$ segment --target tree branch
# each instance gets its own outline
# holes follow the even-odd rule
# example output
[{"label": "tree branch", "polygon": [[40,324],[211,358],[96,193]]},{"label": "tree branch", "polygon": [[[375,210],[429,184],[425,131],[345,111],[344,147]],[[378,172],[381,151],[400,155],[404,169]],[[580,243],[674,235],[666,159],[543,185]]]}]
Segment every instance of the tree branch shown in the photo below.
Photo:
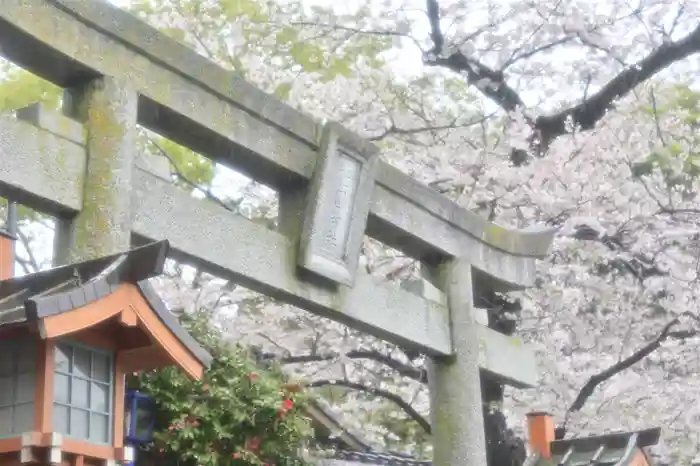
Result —
[{"label": "tree branch", "polygon": [[[529,122],[533,128],[534,134],[531,144],[533,151],[538,155],[543,155],[554,140],[567,133],[567,123],[569,119],[582,130],[591,130],[613,106],[615,101],[627,95],[636,87],[667,67],[700,51],[700,24],[694,31],[677,41],[669,41],[658,47],[636,64],[626,68],[611,80],[596,93],[578,104],[553,114],[540,116]],[[515,89],[506,83],[503,71],[493,69],[458,50],[444,57],[445,39],[440,27],[439,0],[426,0],[426,10],[430,26],[430,36],[434,45],[432,53],[424,57],[425,64],[431,66],[441,66],[459,74],[466,75],[468,84],[474,85],[486,96],[507,112],[511,112],[524,107],[524,103]],[[571,37],[565,37],[551,43],[566,42]],[[523,154],[514,154],[521,158]]]},{"label": "tree branch", "polygon": [[700,24],[694,31],[678,41],[665,43],[653,51],[638,63],[629,67],[616,76],[594,95],[577,105],[551,115],[538,117],[535,121],[535,127],[541,132],[539,146],[542,153],[554,139],[566,133],[566,120],[571,117],[574,123],[580,126],[581,130],[590,130],[603,117],[617,99],[625,96],[638,85],[644,82],[654,75],[672,64],[700,51]]},{"label": "tree branch", "polygon": [[585,224],[577,225],[575,233],[571,236],[578,240],[599,242],[605,246],[611,251],[616,252],[623,251],[632,256],[630,259],[619,257],[614,258],[603,264],[598,264],[596,273],[600,275],[606,274],[615,269],[621,272],[627,271],[633,275],[642,283],[647,279],[651,277],[668,276],[668,272],[658,267],[654,258],[647,257],[640,253],[630,251],[626,245],[624,239],[624,235],[627,231],[623,229],[618,230],[614,235],[601,234],[593,228]]},{"label": "tree branch", "polygon": [[440,9],[437,0],[426,0],[427,14],[431,30],[430,35],[431,39],[433,42],[434,46],[431,52],[436,57],[442,54],[444,43],[444,36],[441,30],[440,23]]},{"label": "tree branch", "polygon": [[441,125],[425,126],[414,128],[402,128],[398,127],[393,123],[385,130],[380,134],[369,138],[370,141],[378,141],[383,139],[390,135],[413,135],[427,132],[440,131],[445,131],[453,129],[465,128],[480,124],[490,119],[493,115],[489,113],[489,115],[481,117],[461,123],[454,122],[449,124]]},{"label": "tree branch", "polygon": [[[427,374],[425,370],[402,362],[378,351],[374,350],[355,350],[346,352],[344,356],[350,359],[367,359],[379,362],[389,367],[394,370],[400,375],[414,380],[423,384],[427,384]],[[314,362],[328,361],[340,356],[336,353],[293,355],[280,357],[276,355],[268,353],[263,355],[263,360],[274,360],[282,364],[288,364]]]},{"label": "tree branch", "polygon": [[210,188],[204,187],[189,179],[183,172],[176,162],[170,155],[165,148],[154,139],[147,135],[148,142],[152,144],[155,149],[164,157],[165,157],[173,168],[175,172],[176,177],[182,182],[205,195],[206,198],[214,202],[225,209],[232,212],[237,213],[237,210],[212,193]]},{"label": "tree branch", "polygon": [[18,228],[17,235],[20,240],[27,255],[27,260],[24,262],[20,262],[26,271],[25,265],[27,265],[32,269],[27,273],[34,273],[39,271],[40,267],[39,263],[35,256],[31,247],[29,238]]},{"label": "tree branch", "polygon": [[460,74],[466,75],[468,84],[474,85],[485,95],[509,113],[519,108],[524,107],[524,102],[516,91],[505,82],[505,77],[503,72],[499,70],[495,70],[477,60],[468,57],[458,50],[447,57],[437,57],[432,60],[427,60],[426,64],[432,66],[441,66]]},{"label": "tree branch", "polygon": [[591,377],[579,392],[576,398],[567,411],[567,413],[575,412],[580,410],[593,393],[597,386],[611,378],[617,374],[629,368],[643,359],[660,347],[660,346],[670,335],[671,329],[680,322],[678,319],[674,319],[665,326],[656,338],[627,358],[611,366],[607,369]]},{"label": "tree branch", "polygon": [[313,388],[317,388],[327,386],[340,386],[363,392],[384,398],[394,403],[401,408],[404,412],[421,426],[427,434],[431,434],[431,428],[430,423],[407,402],[397,395],[388,391],[371,387],[358,383],[341,380],[317,380],[307,386]]},{"label": "tree branch", "polygon": [[442,56],[444,49],[444,35],[440,26],[440,8],[437,0],[426,0],[426,11],[431,30],[430,35],[434,45],[430,55],[424,58],[426,65],[435,66],[441,66],[460,74],[466,74],[467,82],[477,86],[479,90],[505,110],[510,112],[524,105],[522,100],[514,89],[505,83],[503,71],[491,69],[477,60],[468,57],[458,50],[446,57]]}]

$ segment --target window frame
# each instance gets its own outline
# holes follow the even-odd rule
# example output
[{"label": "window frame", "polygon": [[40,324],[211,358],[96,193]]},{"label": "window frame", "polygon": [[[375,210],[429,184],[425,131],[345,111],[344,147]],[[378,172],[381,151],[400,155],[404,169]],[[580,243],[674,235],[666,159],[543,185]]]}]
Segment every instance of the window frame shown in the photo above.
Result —
[{"label": "window frame", "polygon": [[[52,413],[52,422],[54,430],[69,438],[79,441],[99,445],[112,445],[114,437],[114,424],[115,414],[114,410],[115,378],[115,369],[116,357],[113,351],[93,346],[71,339],[61,339],[55,342],[53,350],[53,368],[54,382],[51,396],[52,410],[55,413],[56,406],[66,408],[68,417],[66,421],[67,429],[71,433],[60,432],[55,424],[55,414]],[[91,407],[92,397],[92,383],[107,385],[107,412],[97,411]],[[107,417],[106,441],[90,439],[90,427],[93,414]],[[86,413],[88,421],[87,428],[87,437],[72,434],[71,414],[73,410]],[[87,352],[90,356],[90,375],[86,377],[76,374],[74,370],[76,349]],[[87,406],[85,407],[73,404],[73,383],[75,379],[87,382],[88,392]],[[93,378],[94,354],[106,357],[107,362],[108,382]],[[56,375],[61,375],[68,378],[68,388],[69,402],[56,401]],[[71,355],[69,372],[59,370],[56,365],[56,358],[61,346],[71,349]]]},{"label": "window frame", "polygon": [[[11,438],[20,436],[27,430],[33,430],[36,405],[36,391],[38,352],[36,340],[29,336],[25,337],[16,337],[0,341],[0,351],[4,351],[8,347],[12,349],[12,368],[8,375],[2,378],[9,378],[13,385],[12,399],[9,404],[4,404],[0,405],[0,409],[11,408],[10,432],[6,433],[0,433],[0,439]],[[20,376],[30,373],[31,377],[32,396],[30,401],[26,401],[18,402],[17,397],[20,390]],[[30,415],[31,413],[28,429],[16,430],[16,408],[20,406],[27,406],[31,408]],[[15,350],[19,347],[22,350],[32,349],[33,361],[29,370],[20,371],[21,355]]]}]

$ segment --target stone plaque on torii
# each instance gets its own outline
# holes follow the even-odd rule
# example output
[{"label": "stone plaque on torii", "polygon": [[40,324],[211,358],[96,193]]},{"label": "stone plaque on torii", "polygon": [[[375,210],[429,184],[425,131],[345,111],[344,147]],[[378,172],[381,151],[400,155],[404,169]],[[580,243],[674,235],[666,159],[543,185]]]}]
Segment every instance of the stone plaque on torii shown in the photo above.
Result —
[{"label": "stone plaque on torii", "polygon": [[[175,257],[264,294],[431,356],[430,385],[436,466],[486,465],[479,373],[517,387],[531,387],[538,381],[534,354],[518,340],[490,329],[471,300],[474,286],[501,292],[533,286],[536,260],[547,255],[554,233],[549,230],[515,231],[488,222],[381,161],[374,146],[334,123],[323,124],[275,99],[122,10],[102,1],[38,0],[6,0],[0,9],[0,53],[20,66],[67,89],[63,114],[35,105],[18,112],[19,119],[0,115],[0,194],[58,218],[57,250],[71,252],[57,262],[87,259],[128,249],[131,243],[168,239]],[[137,123],[280,191],[280,228],[275,232],[178,189],[153,161],[135,153]],[[373,280],[357,267],[361,240],[365,234],[424,262],[424,280],[403,289]]]}]

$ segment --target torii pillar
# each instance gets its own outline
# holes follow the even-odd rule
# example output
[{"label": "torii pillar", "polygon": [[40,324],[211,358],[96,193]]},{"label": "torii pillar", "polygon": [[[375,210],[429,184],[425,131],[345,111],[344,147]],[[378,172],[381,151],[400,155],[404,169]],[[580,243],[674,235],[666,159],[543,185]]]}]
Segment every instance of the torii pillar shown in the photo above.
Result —
[{"label": "torii pillar", "polygon": [[543,251],[549,251],[555,230],[518,231],[505,229],[484,220],[481,225],[483,234],[473,250],[467,250],[462,257],[450,259],[437,264],[423,264],[423,293],[426,298],[434,298],[437,293],[448,304],[453,354],[449,357],[431,358],[428,367],[434,457],[432,464],[436,466],[486,466],[487,460],[480,377],[486,375],[509,385],[520,387],[534,386],[532,376],[520,377],[525,373],[520,366],[527,361],[529,367],[526,372],[535,372],[534,355],[526,346],[521,349],[523,358],[513,352],[513,348],[502,352],[492,346],[500,340],[494,339],[484,341],[483,336],[500,336],[502,344],[508,339],[491,330],[484,331],[488,323],[485,310],[476,308],[474,302],[474,290],[502,292],[525,289],[534,285],[535,275],[535,260],[543,257]]},{"label": "torii pillar", "polygon": [[453,356],[439,359],[433,358],[428,363],[428,373],[431,407],[432,434],[434,455],[432,464],[436,466],[486,466],[486,446],[478,361],[479,344],[474,312],[472,270],[471,264],[466,259],[454,259],[431,270],[426,268],[426,275],[446,294],[450,315]]}]

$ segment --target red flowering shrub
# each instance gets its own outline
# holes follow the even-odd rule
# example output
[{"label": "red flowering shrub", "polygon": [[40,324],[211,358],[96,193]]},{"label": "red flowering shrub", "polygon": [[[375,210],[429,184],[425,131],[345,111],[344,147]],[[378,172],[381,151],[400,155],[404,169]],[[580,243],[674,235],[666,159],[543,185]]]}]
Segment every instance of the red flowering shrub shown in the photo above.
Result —
[{"label": "red flowering shrub", "polygon": [[152,396],[157,404],[157,423],[154,443],[145,454],[144,460],[156,465],[207,466],[240,466],[244,465],[299,466],[306,464],[299,455],[301,444],[312,434],[308,422],[299,409],[304,403],[304,394],[296,390],[288,390],[280,373],[274,369],[262,371],[255,364],[244,349],[226,344],[203,318],[187,318],[183,323],[193,335],[214,357],[212,365],[200,382],[191,381],[175,368],[144,373],[130,380],[130,385]]}]

